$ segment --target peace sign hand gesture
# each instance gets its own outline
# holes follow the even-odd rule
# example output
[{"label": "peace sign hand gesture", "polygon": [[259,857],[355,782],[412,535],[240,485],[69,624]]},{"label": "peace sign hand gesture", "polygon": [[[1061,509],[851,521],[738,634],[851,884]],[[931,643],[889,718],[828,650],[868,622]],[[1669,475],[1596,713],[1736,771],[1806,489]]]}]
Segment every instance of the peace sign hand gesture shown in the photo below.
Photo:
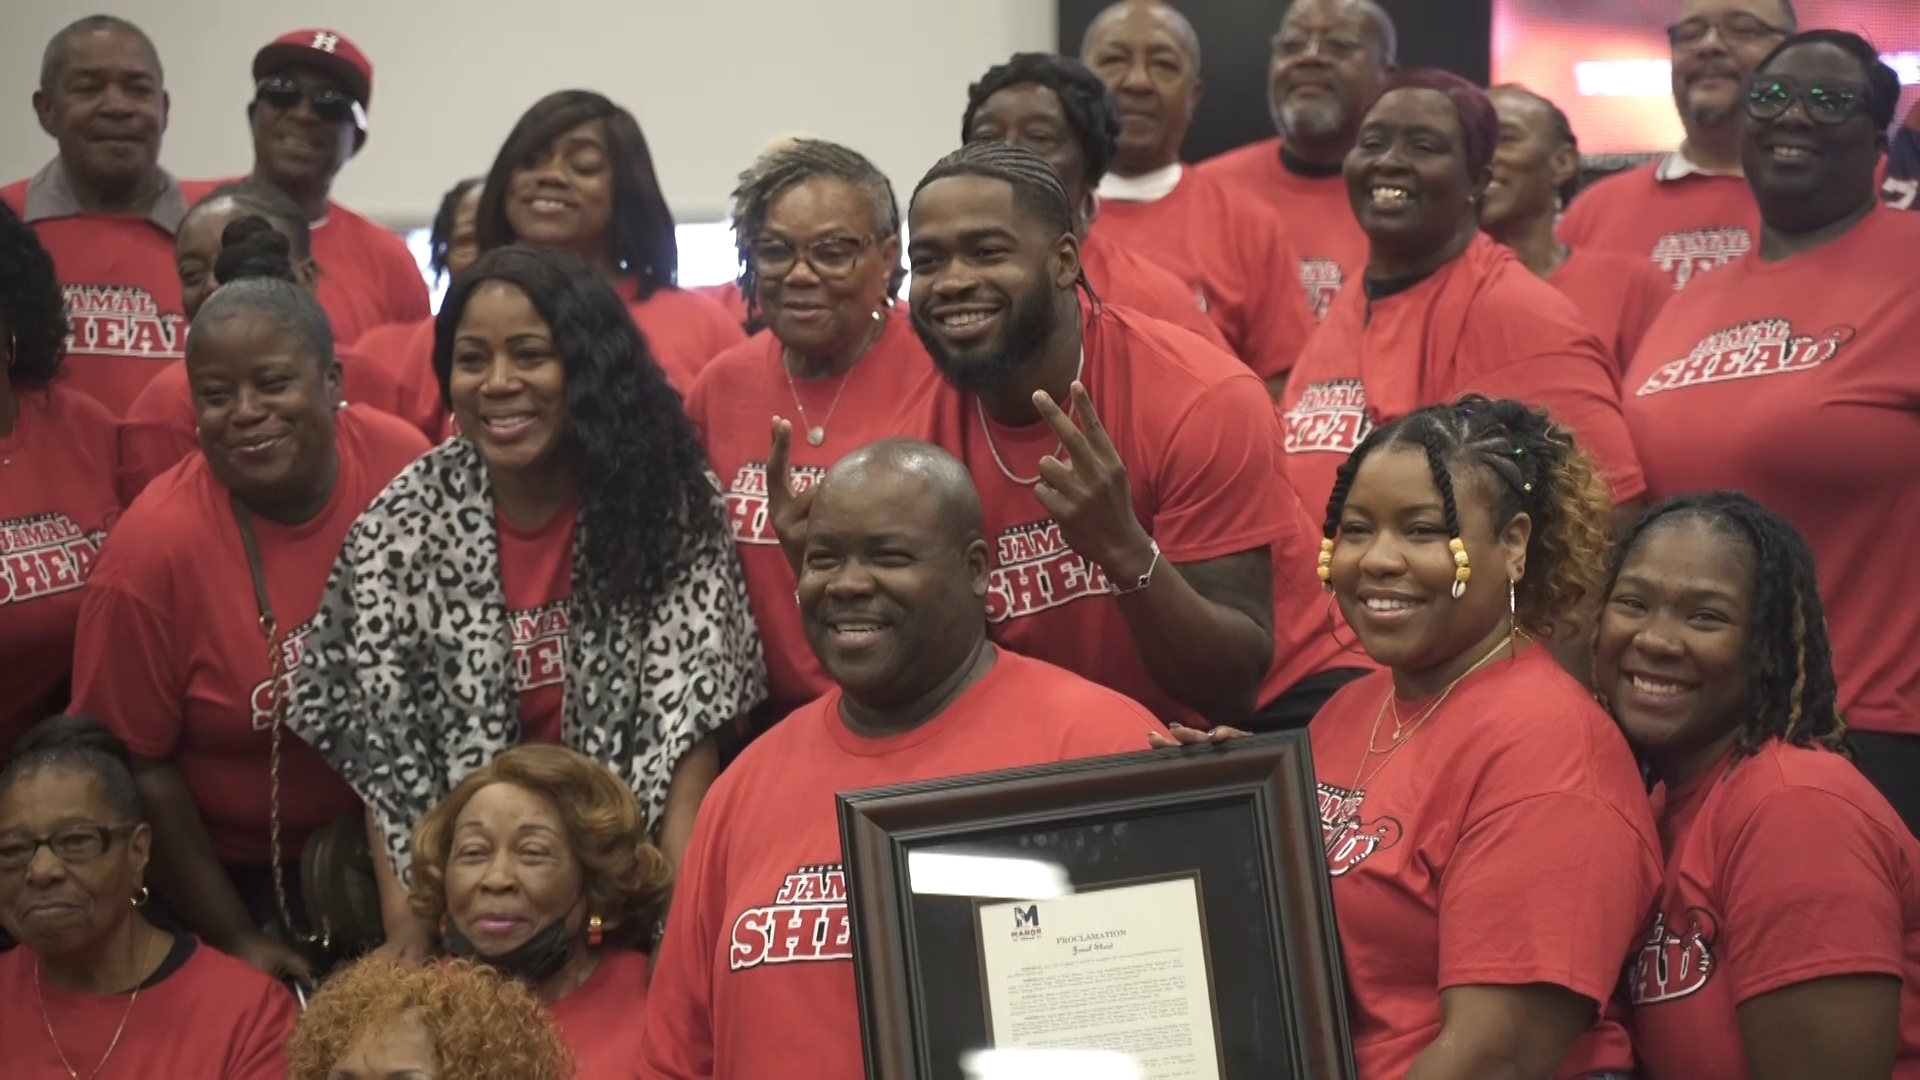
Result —
[{"label": "peace sign hand gesture", "polygon": [[1068,417],[1044,390],[1034,393],[1034,404],[1059,438],[1065,459],[1050,455],[1040,460],[1035,496],[1056,521],[1063,538],[1075,552],[1104,569],[1111,584],[1125,591],[1148,572],[1154,558],[1153,541],[1135,517],[1126,468],[1099,418],[1083,384],[1077,380],[1070,386],[1075,417]]}]

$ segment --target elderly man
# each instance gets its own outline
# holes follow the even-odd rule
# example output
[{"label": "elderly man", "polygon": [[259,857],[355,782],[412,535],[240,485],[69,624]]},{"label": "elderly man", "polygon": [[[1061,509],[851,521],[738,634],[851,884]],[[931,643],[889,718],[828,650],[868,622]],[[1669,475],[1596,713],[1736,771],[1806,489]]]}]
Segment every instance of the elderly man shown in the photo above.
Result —
[{"label": "elderly man", "polygon": [[263,47],[252,60],[255,94],[247,109],[254,151],[253,178],[280,189],[302,207],[311,225],[313,255],[322,272],[317,295],[338,341],[351,344],[369,330],[386,324],[419,322],[430,315],[425,279],[402,239],[331,199],[332,186],[343,166],[366,144],[373,71],[369,59],[351,40],[331,29],[306,29],[290,32]]},{"label": "elderly man", "polygon": [[1759,211],[1741,170],[1740,143],[1744,114],[1745,80],[1774,47],[1798,29],[1791,0],[1684,0],[1668,33],[1672,48],[1671,86],[1686,137],[1677,151],[1655,162],[1603,180],[1573,200],[1560,226],[1561,239],[1572,247],[1623,251],[1649,258],[1669,276],[1677,292],[1698,276],[1727,264],[1752,249],[1760,230]]},{"label": "elderly man", "polygon": [[174,257],[174,235],[189,206],[188,196],[158,162],[169,107],[161,62],[150,39],[137,26],[113,16],[90,16],[61,29],[47,44],[33,106],[42,129],[58,143],[58,155],[37,174],[0,190],[0,196],[35,232],[53,257],[71,318],[67,360],[72,386],[97,399],[119,418],[162,364],[183,359],[185,323]]},{"label": "elderly man", "polygon": [[1126,0],[1103,11],[1087,29],[1081,60],[1104,81],[1116,100],[1121,122],[1112,166],[1097,188],[1101,210],[1088,236],[1129,248],[1177,275],[1194,291],[1242,362],[1265,380],[1276,397],[1314,325],[1304,293],[1274,268],[1296,266],[1299,259],[1282,223],[1256,199],[1185,167],[1178,156],[1201,94],[1199,45],[1190,24],[1177,10],[1163,3]]},{"label": "elderly man", "polygon": [[[701,809],[650,988],[641,1076],[650,1080],[843,1080],[864,1072],[835,798],[837,792],[1137,750],[1163,728],[1139,705],[1059,669],[994,647],[985,634],[991,560],[979,499],[962,463],[927,443],[889,439],[867,445],[840,461],[812,491],[797,597],[809,643],[838,689],[792,714],[755,743],[718,779]],[[775,482],[785,487],[785,453],[775,452]]]},{"label": "elderly man", "polygon": [[1372,0],[1296,0],[1286,12],[1273,39],[1269,73],[1269,107],[1280,136],[1224,153],[1198,166],[1199,173],[1260,198],[1281,218],[1300,257],[1300,278],[1316,320],[1323,320],[1339,290],[1365,270],[1369,244],[1352,211],[1343,172],[1345,158],[1355,145],[1364,115],[1396,68],[1397,34],[1391,18]]}]

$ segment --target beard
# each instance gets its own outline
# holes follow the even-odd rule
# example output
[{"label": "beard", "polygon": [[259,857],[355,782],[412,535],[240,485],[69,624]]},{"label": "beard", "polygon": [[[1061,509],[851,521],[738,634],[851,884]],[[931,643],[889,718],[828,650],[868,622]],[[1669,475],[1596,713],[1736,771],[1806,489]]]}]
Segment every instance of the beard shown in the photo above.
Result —
[{"label": "beard", "polygon": [[938,327],[923,319],[919,309],[912,312],[913,327],[942,377],[951,385],[964,392],[980,393],[1007,383],[1025,360],[1043,347],[1057,329],[1059,318],[1051,289],[1037,288],[1018,300],[1010,310],[1007,327],[999,337],[964,346],[953,346],[940,335]]},{"label": "beard", "polygon": [[1688,102],[1684,110],[1693,127],[1699,129],[1709,129],[1723,126],[1733,119],[1739,110],[1738,104],[1733,102],[1719,103],[1694,103]]},{"label": "beard", "polygon": [[1347,123],[1347,111],[1342,103],[1330,100],[1323,103],[1294,104],[1283,101],[1275,111],[1281,132],[1289,138],[1325,139],[1342,131]]}]

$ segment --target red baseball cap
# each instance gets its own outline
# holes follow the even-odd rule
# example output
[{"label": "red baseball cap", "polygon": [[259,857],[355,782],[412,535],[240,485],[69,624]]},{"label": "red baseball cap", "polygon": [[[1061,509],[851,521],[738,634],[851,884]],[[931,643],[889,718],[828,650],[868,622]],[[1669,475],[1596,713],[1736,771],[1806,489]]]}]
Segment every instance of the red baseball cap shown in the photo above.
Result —
[{"label": "red baseball cap", "polygon": [[252,73],[255,80],[296,64],[324,69],[341,80],[350,95],[365,109],[370,106],[372,67],[364,53],[350,40],[336,31],[325,29],[302,29],[285,34],[262,48],[253,59]]}]

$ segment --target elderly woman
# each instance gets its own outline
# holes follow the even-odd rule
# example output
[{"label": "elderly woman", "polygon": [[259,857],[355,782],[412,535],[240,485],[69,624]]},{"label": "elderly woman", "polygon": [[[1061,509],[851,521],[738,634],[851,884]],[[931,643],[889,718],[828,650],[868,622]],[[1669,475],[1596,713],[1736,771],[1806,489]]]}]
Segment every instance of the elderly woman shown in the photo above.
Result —
[{"label": "elderly woman", "polygon": [[1671,499],[1655,507],[1624,537],[1595,639],[1597,690],[1657,781],[1654,796],[1666,849],[1665,875],[1655,915],[1626,978],[1637,1053],[1652,1080],[1762,1076],[1794,1080],[1848,1080],[1910,1075],[1920,1067],[1920,845],[1885,800],[1850,764],[1813,554],[1792,525],[1742,494],[1716,493]]},{"label": "elderly woman", "polygon": [[1484,232],[1513,250],[1525,267],[1566,295],[1601,339],[1618,371],[1631,361],[1644,335],[1673,291],[1669,277],[1648,259],[1622,252],[1569,247],[1554,233],[1560,214],[1574,195],[1578,183],[1579,147],[1568,118],[1553,102],[1517,85],[1495,87],[1489,93],[1500,123],[1480,223]]},{"label": "elderly woman", "polygon": [[25,570],[0,575],[0,656],[6,671],[0,691],[0,759],[20,732],[65,705],[82,587],[97,558],[101,542],[120,511],[113,476],[116,446],[115,421],[101,404],[56,379],[63,373],[67,322],[62,291],[51,259],[30,227],[0,203],[0,467],[0,549]]},{"label": "elderly woman", "polygon": [[95,721],[59,716],[26,733],[0,778],[0,923],[22,946],[0,956],[0,1074],[11,1080],[70,1080],[78,1076],[196,1077],[211,1080],[278,1080],[286,1074],[282,1046],[295,1021],[294,999],[285,989],[246,965],[201,945],[193,936],[159,930],[142,912],[150,893],[145,882],[154,835],[141,818],[139,795],[125,761],[125,749]]},{"label": "elderly woman", "polygon": [[567,1050],[530,989],[484,966],[459,961],[420,967],[379,957],[366,959],[328,982],[315,997],[287,1043],[286,1080],[549,1080],[569,1080],[576,1075]]},{"label": "elderly woman", "polygon": [[[176,252],[184,308],[190,320],[220,285],[245,278],[269,278],[290,282],[315,291],[322,272],[312,258],[310,229],[301,209],[280,190],[250,180],[217,188],[193,207],[182,221],[176,236]],[[121,422],[119,479],[121,498],[129,504],[153,479],[198,449],[197,416],[185,364],[167,365],[150,380]],[[403,386],[387,369],[337,342],[334,355],[340,366],[343,399],[410,420],[420,389]]]},{"label": "elderly woman", "polygon": [[[434,369],[462,433],[417,460],[373,503],[348,536],[311,627],[288,721],[365,798],[384,843],[382,894],[390,943],[407,956],[426,952],[432,928],[408,912],[405,889],[412,830],[467,775],[520,742],[562,742],[611,768],[638,798],[663,849],[676,861],[718,764],[711,733],[745,714],[765,696],[765,671],[737,558],[727,537],[724,509],[681,405],[611,284],[572,253],[514,244],[485,254],[455,283],[438,317]],[[395,544],[406,544],[408,559],[391,558]]]},{"label": "elderly woman", "polygon": [[1369,111],[1344,168],[1353,210],[1369,239],[1370,256],[1361,287],[1343,288],[1293,371],[1283,403],[1288,474],[1311,515],[1326,505],[1342,463],[1372,431],[1424,407],[1472,391],[1546,407],[1579,434],[1605,474],[1615,502],[1634,505],[1646,486],[1621,416],[1615,371],[1601,342],[1567,298],[1528,271],[1508,249],[1480,233],[1479,214],[1490,178],[1499,120],[1485,93],[1449,72],[1417,69],[1395,77]]},{"label": "elderly woman", "polygon": [[908,428],[914,402],[929,393],[936,380],[933,366],[904,312],[891,301],[902,280],[899,209],[889,181],[868,159],[851,149],[821,140],[794,139],[772,147],[742,174],[734,198],[734,227],[742,265],[741,290],[767,329],[715,359],[700,376],[687,400],[686,410],[726,493],[729,523],[767,655],[771,694],[754,725],[760,729],[832,687],[804,638],[795,603],[795,572],[778,544],[768,506],[769,429],[774,419],[789,418],[795,426],[790,458],[797,483],[810,484],[854,448],[888,436],[927,436]]},{"label": "elderly woman", "polygon": [[644,1023],[649,961],[636,947],[650,944],[672,876],[664,856],[647,838],[644,817],[631,791],[603,766],[573,751],[550,744],[511,748],[463,780],[421,823],[414,835],[413,912],[439,929],[444,953],[485,964],[527,983],[549,1008],[585,1079],[627,1080],[634,1075]]},{"label": "elderly woman", "polygon": [[1907,540],[1920,528],[1920,501],[1913,498],[1913,477],[1920,472],[1920,366],[1912,362],[1920,315],[1905,267],[1920,247],[1920,216],[1880,206],[1874,180],[1899,91],[1898,79],[1869,43],[1853,34],[1815,30],[1784,41],[1753,76],[1745,103],[1744,168],[1764,222],[1756,251],[1692,284],[1669,304],[1627,373],[1623,388],[1628,422],[1643,451],[1651,493],[1658,497],[1711,489],[1743,490],[1792,521],[1813,549],[1831,624],[1840,704],[1851,729],[1856,763],[1914,830],[1920,830],[1920,607],[1891,599],[1888,592],[1920,577],[1920,548]]},{"label": "elderly woman", "polygon": [[[134,540],[107,544],[82,599],[75,656],[75,709],[102,719],[136,754],[134,773],[154,829],[154,889],[208,942],[274,974],[307,974],[312,961],[285,942],[310,930],[299,880],[284,867],[321,827],[363,812],[353,791],[311,748],[282,732],[288,689],[331,566],[352,523],[389,481],[426,448],[425,438],[402,421],[364,406],[343,407],[328,320],[307,288],[263,277],[224,285],[198,309],[185,358],[201,450],[157,477],[124,516]],[[261,931],[269,922],[281,924],[281,938]]]}]

